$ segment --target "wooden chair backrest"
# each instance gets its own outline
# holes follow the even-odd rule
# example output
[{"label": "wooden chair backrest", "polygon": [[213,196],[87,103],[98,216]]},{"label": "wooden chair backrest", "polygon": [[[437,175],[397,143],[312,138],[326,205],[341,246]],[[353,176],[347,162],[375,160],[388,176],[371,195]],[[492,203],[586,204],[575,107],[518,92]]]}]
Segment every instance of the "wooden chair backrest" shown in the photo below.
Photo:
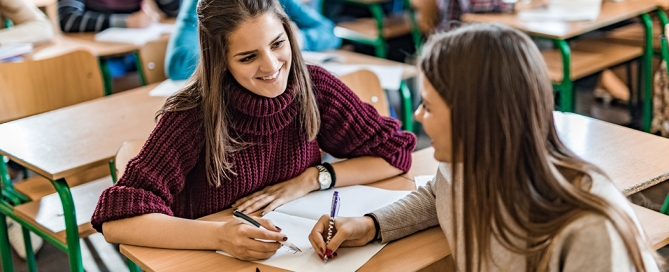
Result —
[{"label": "wooden chair backrest", "polygon": [[146,43],[139,51],[139,55],[142,66],[141,68],[147,85],[154,83],[161,82],[167,79],[164,66],[167,46],[169,38],[165,36],[157,40]]},{"label": "wooden chair backrest", "polygon": [[68,106],[104,96],[103,82],[97,58],[87,51],[78,50],[39,60],[27,60],[19,62],[8,62],[0,63],[0,123]]},{"label": "wooden chair backrest", "polygon": [[133,140],[131,141],[127,141],[122,144],[119,148],[116,154],[115,159],[115,165],[117,173],[117,180],[121,178],[124,172],[129,161],[133,158],[138,155],[142,148],[145,143],[145,140]]},{"label": "wooden chair backrest", "polygon": [[368,70],[358,70],[360,71],[353,72],[340,77],[340,80],[344,83],[363,101],[373,106],[381,116],[390,117],[389,106],[389,102],[377,76],[372,72]]}]

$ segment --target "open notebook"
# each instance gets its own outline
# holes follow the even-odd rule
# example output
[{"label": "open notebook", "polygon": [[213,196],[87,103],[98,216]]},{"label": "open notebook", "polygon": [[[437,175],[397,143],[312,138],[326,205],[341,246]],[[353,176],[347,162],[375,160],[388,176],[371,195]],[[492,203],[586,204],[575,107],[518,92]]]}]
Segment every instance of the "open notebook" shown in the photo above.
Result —
[{"label": "open notebook", "polygon": [[[309,241],[308,236],[316,222],[324,214],[329,214],[333,190],[314,192],[288,203],[265,215],[264,218],[271,220],[275,225],[280,226],[291,242],[301,249],[301,253],[294,252],[285,247],[281,247],[276,254],[268,259],[256,262],[263,264],[293,271],[356,271],[386,245],[375,242],[362,247],[348,248],[341,248],[337,250],[338,256],[324,264],[312,247]],[[347,217],[360,216],[392,203],[407,195],[411,191],[394,191],[365,186],[356,185],[337,189],[341,201],[339,215]],[[218,253],[230,256],[219,250]]]}]

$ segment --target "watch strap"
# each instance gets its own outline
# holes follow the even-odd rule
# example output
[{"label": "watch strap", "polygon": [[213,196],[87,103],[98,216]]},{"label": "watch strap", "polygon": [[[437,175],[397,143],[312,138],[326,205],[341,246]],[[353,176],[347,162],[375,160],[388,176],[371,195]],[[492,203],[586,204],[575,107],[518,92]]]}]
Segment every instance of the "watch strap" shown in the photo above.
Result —
[{"label": "watch strap", "polygon": [[336,183],[336,175],[334,169],[330,163],[325,162],[321,164],[329,173],[331,177],[331,183],[329,188],[328,189],[334,188]]}]

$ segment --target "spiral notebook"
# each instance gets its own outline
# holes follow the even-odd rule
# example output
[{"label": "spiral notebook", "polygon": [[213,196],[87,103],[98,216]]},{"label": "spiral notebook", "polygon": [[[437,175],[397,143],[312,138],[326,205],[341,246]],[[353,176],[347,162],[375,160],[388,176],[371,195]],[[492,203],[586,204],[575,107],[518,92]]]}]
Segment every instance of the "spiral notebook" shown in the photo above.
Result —
[{"label": "spiral notebook", "polygon": [[[313,192],[286,204],[267,214],[263,218],[269,219],[276,225],[282,227],[282,233],[286,234],[290,241],[302,250],[301,254],[284,247],[280,248],[275,255],[265,260],[255,262],[292,271],[354,271],[358,269],[382,249],[386,245],[376,242],[362,247],[348,248],[341,248],[337,250],[338,256],[325,263],[320,259],[310,244],[308,236],[318,219],[324,214],[329,214],[333,190]],[[397,191],[387,190],[366,186],[357,185],[337,189],[341,200],[339,216],[349,217],[360,216],[392,203],[407,195],[411,191]],[[218,251],[218,253],[231,256],[224,252]]]}]

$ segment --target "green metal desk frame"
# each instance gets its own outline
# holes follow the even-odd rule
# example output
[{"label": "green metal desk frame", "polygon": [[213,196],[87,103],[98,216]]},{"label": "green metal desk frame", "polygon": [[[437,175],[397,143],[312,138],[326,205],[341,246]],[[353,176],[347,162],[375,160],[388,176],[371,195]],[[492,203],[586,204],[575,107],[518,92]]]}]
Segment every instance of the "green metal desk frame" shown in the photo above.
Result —
[{"label": "green metal desk frame", "polygon": [[[359,35],[341,35],[340,38],[356,42],[373,46],[375,49],[375,53],[377,57],[386,59],[387,55],[387,45],[385,37],[383,35],[383,23],[385,15],[381,7],[381,3],[364,3],[354,0],[339,0],[337,1],[367,7],[370,11],[376,23],[378,36],[373,39],[366,38]],[[403,0],[404,11],[409,11],[410,22],[412,26],[412,37],[417,53],[422,46],[422,36],[418,27],[414,12],[410,4],[410,0]],[[321,2],[321,13],[323,8]]]}]

